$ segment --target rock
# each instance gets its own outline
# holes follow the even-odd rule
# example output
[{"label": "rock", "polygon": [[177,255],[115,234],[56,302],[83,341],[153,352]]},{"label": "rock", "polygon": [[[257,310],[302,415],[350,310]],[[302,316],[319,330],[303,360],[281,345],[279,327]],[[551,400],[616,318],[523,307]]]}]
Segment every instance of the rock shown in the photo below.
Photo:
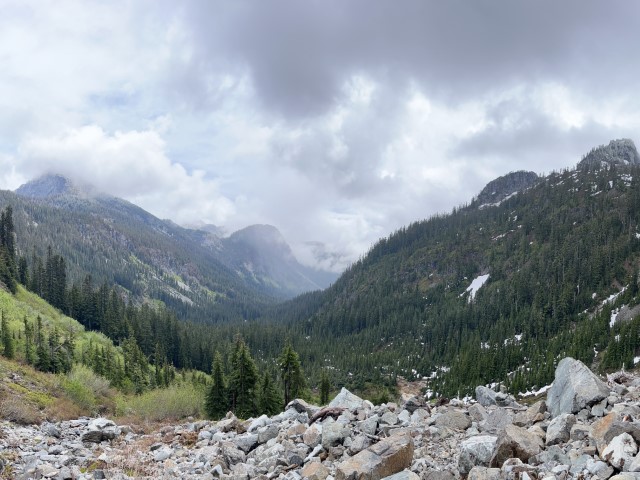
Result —
[{"label": "rock", "polygon": [[335,422],[333,423],[323,424],[322,434],[322,438],[321,442],[323,447],[326,451],[330,447],[338,444],[342,444],[343,440],[350,435],[350,429],[341,423]]},{"label": "rock", "polygon": [[510,410],[506,410],[502,408],[494,408],[487,413],[485,420],[479,423],[479,430],[488,434],[496,434],[507,426],[512,424],[514,416]]},{"label": "rock", "polygon": [[493,405],[504,407],[517,407],[519,405],[512,396],[502,392],[497,392],[485,386],[478,386],[475,391],[476,399],[481,405],[485,407]]},{"label": "rock", "polygon": [[475,466],[477,467],[472,468],[467,477],[467,480],[501,480],[501,470],[498,468],[493,468],[481,467]]},{"label": "rock", "polygon": [[359,397],[353,394],[343,387],[338,395],[329,403],[328,407],[339,407],[347,409],[352,410],[360,409],[364,407],[365,401]]},{"label": "rock", "polygon": [[370,480],[381,479],[399,472],[410,466],[413,460],[414,444],[410,434],[400,434],[384,439],[350,458],[338,464],[336,472],[336,480]]},{"label": "rock", "polygon": [[557,366],[554,381],[548,393],[547,400],[547,406],[553,418],[563,413],[575,413],[608,397],[609,391],[606,385],[581,362],[570,357],[565,357]]},{"label": "rock", "polygon": [[248,433],[249,434],[244,434],[237,437],[233,439],[234,444],[241,450],[247,453],[255,447],[259,442],[259,435]]},{"label": "rock", "polygon": [[301,474],[304,479],[311,480],[324,480],[328,477],[330,473],[328,469],[318,461],[309,463],[302,468]]},{"label": "rock", "polygon": [[403,471],[384,478],[383,480],[420,480],[420,477],[416,474],[412,472],[409,470],[405,470]]},{"label": "rock", "polygon": [[321,443],[321,439],[322,427],[321,425],[316,423],[312,425],[308,428],[303,435],[303,442],[309,447],[313,448]]},{"label": "rock", "polygon": [[496,405],[496,401],[495,399],[496,395],[495,391],[485,386],[477,386],[475,390],[475,395],[477,402],[481,405],[485,407],[492,405]]},{"label": "rock", "polygon": [[386,412],[381,416],[379,421],[381,424],[392,425],[396,425],[398,422],[398,416],[394,413],[390,412]]},{"label": "rock", "polygon": [[640,426],[637,422],[624,421],[624,417],[617,413],[612,412],[596,422],[591,426],[590,435],[595,442],[600,456],[608,444],[613,438],[623,433],[629,433],[636,441],[640,441]]},{"label": "rock", "polygon": [[404,402],[403,408],[411,414],[413,414],[417,409],[426,407],[426,403],[423,397],[415,396],[411,396]]},{"label": "rock", "polygon": [[486,420],[488,413],[486,409],[480,403],[476,403],[469,407],[468,412],[472,420],[478,423]]},{"label": "rock", "polygon": [[513,420],[513,424],[517,426],[526,427],[530,426],[535,423],[543,420],[546,409],[546,401],[539,401],[529,407],[526,411],[517,413]]},{"label": "rock", "polygon": [[465,413],[461,411],[457,410],[450,410],[438,416],[435,420],[435,425],[438,427],[444,427],[449,428],[455,430],[465,430],[471,426],[471,420],[469,416]]},{"label": "rock", "polygon": [[546,446],[567,442],[570,439],[571,429],[576,422],[575,416],[569,413],[565,413],[557,416],[550,422],[547,428],[546,439]]},{"label": "rock", "polygon": [[309,403],[302,399],[294,399],[286,406],[286,410],[291,408],[295,409],[298,413],[306,413],[310,417],[311,417],[320,410],[320,407],[313,405],[309,404]]},{"label": "rock", "polygon": [[462,476],[467,475],[473,467],[478,466],[488,467],[490,463],[497,441],[497,437],[484,435],[482,436],[476,436],[463,441],[459,446],[460,451],[458,459],[458,470]]},{"label": "rock", "polygon": [[105,440],[111,440],[120,435],[120,430],[114,422],[105,418],[97,418],[90,422],[87,427],[87,431],[82,436],[82,441],[85,442],[99,443]]},{"label": "rock", "polygon": [[501,467],[506,460],[510,458],[518,458],[526,463],[532,457],[540,453],[543,444],[541,439],[537,436],[520,427],[513,425],[509,425],[499,435],[495,450],[490,463],[491,467]]},{"label": "rock", "polygon": [[277,437],[279,430],[279,426],[276,424],[271,424],[264,427],[258,429],[258,434],[257,442],[260,444],[266,443],[271,439]]},{"label": "rock", "polygon": [[375,435],[378,424],[379,418],[377,414],[375,414],[370,417],[357,423],[356,425],[359,430],[363,433],[371,435]]},{"label": "rock", "polygon": [[164,446],[154,451],[153,459],[157,462],[162,462],[169,458],[173,455],[174,451],[170,447],[166,446]]},{"label": "rock", "polygon": [[633,438],[627,433],[622,433],[611,440],[601,454],[601,458],[606,461],[615,468],[619,470],[627,470],[633,461],[633,457],[637,454],[638,448]]},{"label": "rock", "polygon": [[42,432],[50,436],[57,438],[61,438],[61,433],[58,427],[57,427],[53,424],[46,422],[42,424],[41,428]]}]

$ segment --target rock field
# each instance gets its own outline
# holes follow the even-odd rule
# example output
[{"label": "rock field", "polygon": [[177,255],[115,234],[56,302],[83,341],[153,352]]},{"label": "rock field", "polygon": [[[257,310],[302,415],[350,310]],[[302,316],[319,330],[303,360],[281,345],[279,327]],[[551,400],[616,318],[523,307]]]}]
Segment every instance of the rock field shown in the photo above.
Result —
[{"label": "rock field", "polygon": [[420,397],[407,398],[402,405],[391,403],[375,406],[343,389],[327,407],[321,408],[296,399],[279,415],[242,421],[230,414],[222,421],[199,421],[164,427],[148,435],[126,425],[117,425],[105,418],[83,418],[71,421],[28,426],[0,422],[0,478],[33,479],[119,479],[140,478],[219,479],[399,480],[467,478],[471,480],[514,479],[640,479],[640,379],[621,371],[604,382],[577,360],[565,357],[558,366],[555,379],[546,399],[523,407],[512,396],[483,387],[476,388],[476,401],[467,403],[457,400],[431,407]]}]

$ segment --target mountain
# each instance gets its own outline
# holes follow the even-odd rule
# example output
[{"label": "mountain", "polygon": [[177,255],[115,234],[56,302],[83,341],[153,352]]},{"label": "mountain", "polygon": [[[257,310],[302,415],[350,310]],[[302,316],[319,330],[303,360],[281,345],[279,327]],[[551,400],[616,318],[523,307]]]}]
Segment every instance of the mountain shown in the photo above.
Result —
[{"label": "mountain", "polygon": [[593,168],[597,168],[607,166],[615,166],[640,165],[640,157],[633,141],[629,139],[612,140],[608,145],[601,145],[591,150],[582,160],[578,165],[578,169]]},{"label": "mountain", "polygon": [[607,162],[583,169],[584,159],[578,167],[540,177],[519,171],[491,182],[471,205],[409,225],[378,241],[364,257],[349,268],[330,288],[317,294],[306,295],[276,307],[262,319],[286,324],[305,362],[321,359],[341,381],[359,384],[383,382],[396,376],[429,379],[432,390],[449,395],[470,393],[476,385],[505,380],[513,388],[541,387],[551,381],[557,359],[569,354],[589,364],[595,361],[603,368],[633,365],[634,357],[640,354],[640,319],[630,315],[616,323],[617,309],[637,313],[640,260],[640,166],[633,158],[634,144],[626,139],[595,150],[585,158],[607,158]]},{"label": "mountain", "polygon": [[520,171],[516,171],[500,177],[488,183],[482,190],[477,197],[476,201],[480,204],[480,208],[497,205],[512,195],[531,187],[537,183],[539,179],[538,175],[534,172]]},{"label": "mountain", "polygon": [[94,187],[78,185],[59,175],[47,175],[21,186],[15,193],[0,191],[0,205],[13,205],[19,251],[28,256],[35,250],[43,257],[49,245],[66,259],[71,279],[80,283],[86,274],[91,274],[94,283],[115,283],[139,300],[160,300],[178,312],[182,318],[211,322],[255,317],[262,306],[310,290],[328,285],[313,280],[313,276],[296,261],[282,236],[275,245],[273,231],[257,227],[252,235],[240,234],[226,238],[218,236],[219,230],[202,231],[183,228],[170,221],[161,220],[127,201],[97,192]]}]

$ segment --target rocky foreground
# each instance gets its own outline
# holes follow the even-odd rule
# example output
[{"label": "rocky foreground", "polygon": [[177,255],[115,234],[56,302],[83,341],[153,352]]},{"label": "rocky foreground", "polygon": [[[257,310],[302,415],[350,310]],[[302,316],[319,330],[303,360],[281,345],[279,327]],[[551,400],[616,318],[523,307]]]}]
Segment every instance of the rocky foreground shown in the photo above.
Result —
[{"label": "rocky foreground", "polygon": [[231,415],[218,422],[203,421],[165,427],[153,434],[142,434],[127,426],[118,426],[106,419],[84,419],[26,427],[6,423],[0,424],[0,460],[3,469],[0,478],[103,479],[156,478],[209,479],[262,479],[357,480],[472,479],[563,479],[572,478],[615,479],[640,478],[640,420],[640,379],[621,372],[604,382],[578,361],[566,357],[557,367],[555,380],[545,400],[524,408],[508,395],[482,387],[476,389],[476,402],[466,403],[454,400],[446,404],[429,407],[422,398],[412,397],[401,406],[392,403],[375,406],[344,390],[325,409],[310,405],[297,399],[280,415],[241,421]]}]

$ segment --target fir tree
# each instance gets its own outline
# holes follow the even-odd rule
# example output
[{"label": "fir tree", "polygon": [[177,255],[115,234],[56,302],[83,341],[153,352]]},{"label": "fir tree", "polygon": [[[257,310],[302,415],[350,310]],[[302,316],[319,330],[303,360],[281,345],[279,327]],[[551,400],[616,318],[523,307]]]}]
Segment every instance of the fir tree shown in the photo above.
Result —
[{"label": "fir tree", "polygon": [[8,322],[4,313],[2,310],[1,315],[1,333],[3,348],[3,353],[6,358],[13,359],[15,356],[15,349],[14,340],[11,332],[8,325]]},{"label": "fir tree", "polygon": [[325,406],[329,401],[330,387],[331,389],[330,382],[327,372],[324,368],[321,375],[320,390],[320,403]]},{"label": "fir tree", "polygon": [[227,413],[228,407],[228,398],[225,384],[225,380],[223,371],[222,358],[219,352],[216,351],[214,358],[212,369],[212,383],[205,400],[205,409],[208,416],[215,420],[222,418]]},{"label": "fir tree", "polygon": [[302,371],[298,354],[294,350],[290,342],[288,340],[279,357],[279,364],[282,382],[283,382],[284,402],[284,408],[292,400],[301,394],[306,384]]},{"label": "fir tree", "polygon": [[278,391],[276,385],[271,376],[268,372],[265,372],[261,383],[260,394],[260,413],[272,416],[279,413],[281,411],[282,401],[282,397]]},{"label": "fir tree", "polygon": [[244,341],[238,337],[232,360],[232,365],[231,375],[229,383],[229,391],[233,410],[238,417],[243,418],[248,418],[257,414],[257,408],[256,387],[258,379],[258,375],[256,366]]}]

